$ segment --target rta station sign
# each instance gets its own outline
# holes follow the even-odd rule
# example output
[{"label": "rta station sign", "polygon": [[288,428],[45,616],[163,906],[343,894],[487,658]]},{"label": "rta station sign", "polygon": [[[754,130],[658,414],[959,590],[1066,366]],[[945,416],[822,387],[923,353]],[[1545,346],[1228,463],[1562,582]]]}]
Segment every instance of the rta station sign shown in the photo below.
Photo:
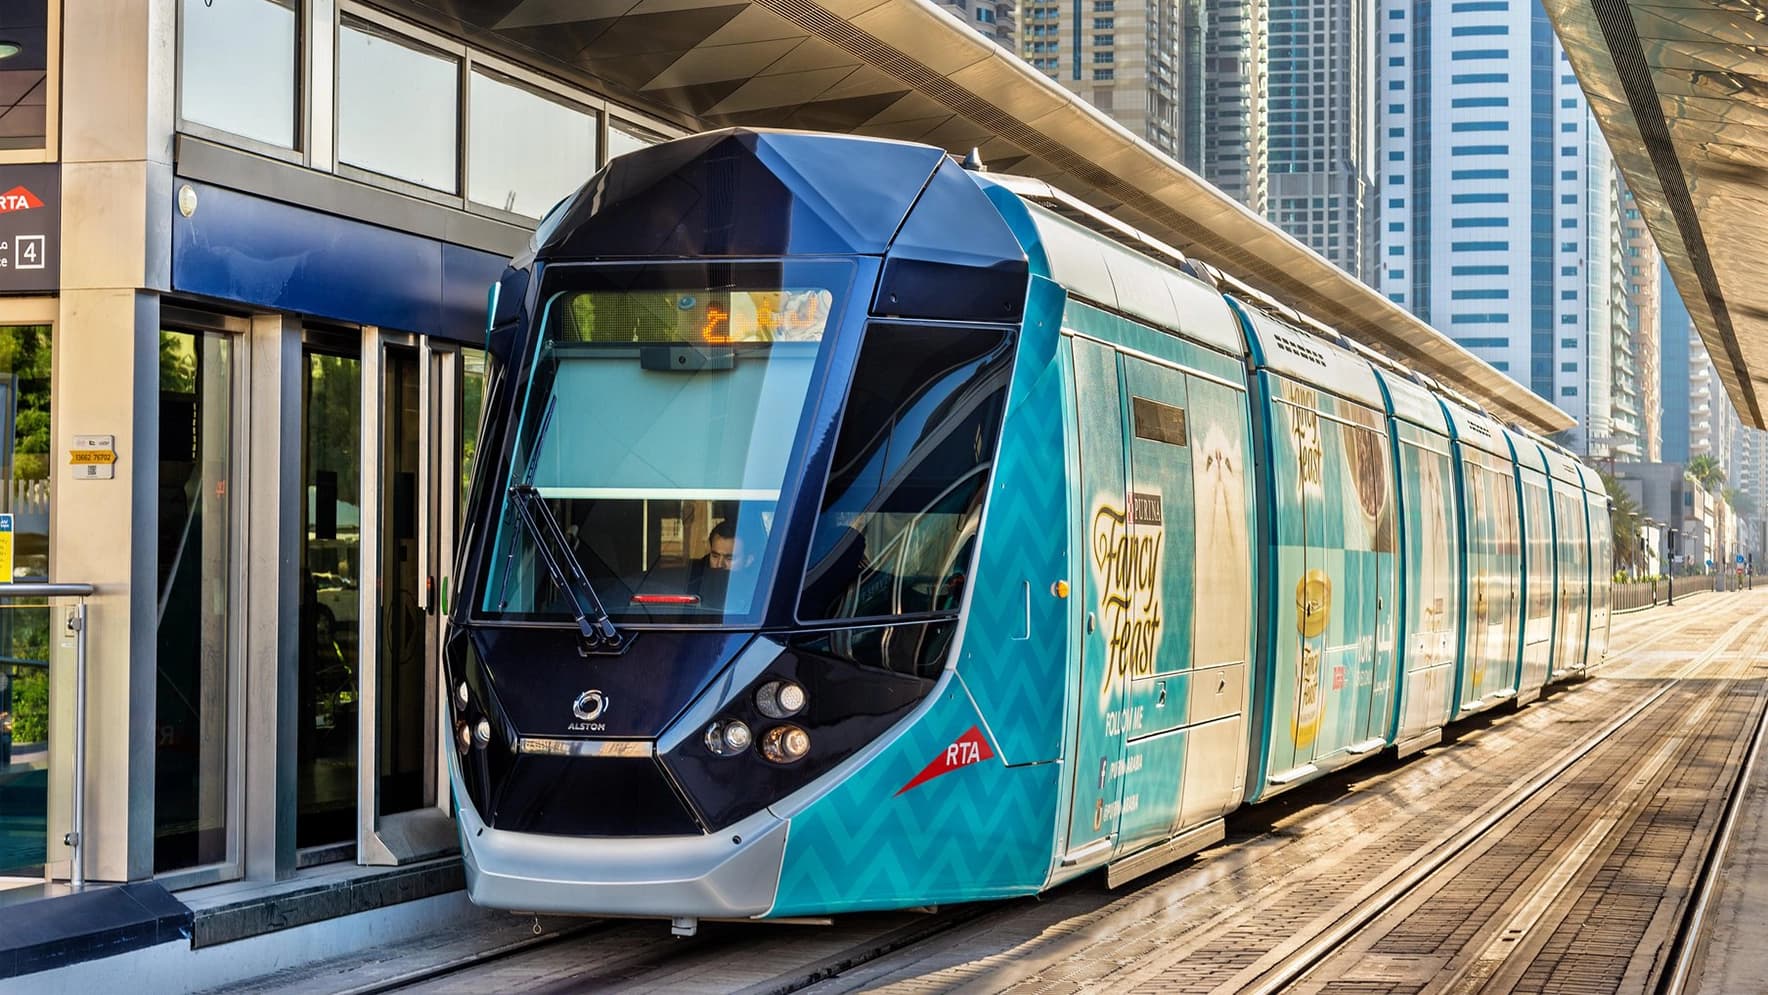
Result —
[{"label": "rta station sign", "polygon": [[60,164],[0,165],[0,293],[53,292],[59,287]]}]

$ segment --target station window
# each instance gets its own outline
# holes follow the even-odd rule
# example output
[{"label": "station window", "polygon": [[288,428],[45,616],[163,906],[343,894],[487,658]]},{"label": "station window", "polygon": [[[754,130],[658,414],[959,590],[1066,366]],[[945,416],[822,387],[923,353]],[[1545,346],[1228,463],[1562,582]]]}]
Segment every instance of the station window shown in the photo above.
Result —
[{"label": "station window", "polygon": [[448,193],[457,192],[459,62],[454,58],[423,47],[414,42],[356,20],[346,20],[339,29],[337,59],[337,147],[339,162]]},{"label": "station window", "polygon": [[281,148],[296,147],[296,43],[298,28],[294,0],[239,0],[217,4],[204,0],[182,0],[182,38],[179,47],[179,108],[182,119]]},{"label": "station window", "polygon": [[575,189],[597,168],[597,116],[543,96],[475,69],[470,80],[469,111],[472,123],[468,152],[468,199],[477,204],[536,218]]},{"label": "station window", "polygon": [[612,158],[657,144],[660,139],[624,125],[610,124],[608,132],[608,158]]},{"label": "station window", "polygon": [[[0,326],[0,385],[5,385],[5,450],[0,456],[0,471],[8,485],[0,491],[0,510],[13,516],[13,571],[5,580],[42,581],[49,580],[49,544],[50,478],[54,463],[50,447],[51,381],[51,332],[48,326]],[[47,763],[50,703],[49,656],[52,638],[51,609],[42,602],[14,602],[0,612],[0,706],[11,716],[10,732],[0,732],[0,766],[17,771]],[[45,826],[50,816],[47,796],[41,791],[15,791],[0,816],[9,836],[8,845],[0,849],[0,874],[40,876],[47,858]]]}]

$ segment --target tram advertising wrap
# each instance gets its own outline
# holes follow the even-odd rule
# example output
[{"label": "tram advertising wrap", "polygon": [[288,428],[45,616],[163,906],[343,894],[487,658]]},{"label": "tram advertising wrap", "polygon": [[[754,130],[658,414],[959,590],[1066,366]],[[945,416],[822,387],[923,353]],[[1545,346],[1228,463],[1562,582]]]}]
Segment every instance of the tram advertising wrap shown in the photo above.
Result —
[{"label": "tram advertising wrap", "polygon": [[1609,508],[1596,476],[1549,442],[1495,420],[1446,389],[1362,350],[1039,182],[969,170],[930,146],[841,136],[731,129],[679,140],[618,157],[549,215],[491,294],[486,414],[446,647],[450,768],[471,898],[498,909],[664,917],[686,932],[700,919],[794,917],[1032,894],[1097,868],[1122,881],[1221,839],[1223,815],[1390,748],[1407,754],[1439,740],[1447,724],[1594,669],[1607,646]]}]

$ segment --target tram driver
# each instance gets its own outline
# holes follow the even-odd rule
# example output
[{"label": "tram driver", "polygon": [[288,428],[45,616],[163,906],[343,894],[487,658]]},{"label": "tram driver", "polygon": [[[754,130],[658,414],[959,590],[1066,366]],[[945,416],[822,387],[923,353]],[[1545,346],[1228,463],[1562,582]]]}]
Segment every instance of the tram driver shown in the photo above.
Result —
[{"label": "tram driver", "polygon": [[738,536],[734,519],[728,517],[712,529],[708,536],[708,553],[690,563],[688,582],[696,590],[704,581],[709,571],[729,572],[737,563],[742,554],[742,543]]},{"label": "tram driver", "polygon": [[[761,539],[740,528],[735,516],[723,520],[710,531],[707,538],[708,551],[705,555],[688,563],[686,591],[698,596],[703,607],[723,608],[735,574],[743,574],[754,562],[753,550],[761,546]],[[739,586],[746,582],[738,579]]]}]

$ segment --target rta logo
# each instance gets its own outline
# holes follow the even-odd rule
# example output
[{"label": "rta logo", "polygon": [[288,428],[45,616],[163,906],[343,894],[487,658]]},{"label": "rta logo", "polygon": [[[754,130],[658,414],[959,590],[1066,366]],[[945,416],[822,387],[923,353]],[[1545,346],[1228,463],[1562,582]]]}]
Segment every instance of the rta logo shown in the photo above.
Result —
[{"label": "rta logo", "polygon": [[608,704],[609,700],[601,691],[593,689],[584,692],[577,697],[572,708],[573,714],[579,719],[585,722],[593,722],[602,715]]},{"label": "rta logo", "polygon": [[44,207],[43,202],[24,186],[20,185],[12,188],[0,194],[0,214]]}]

